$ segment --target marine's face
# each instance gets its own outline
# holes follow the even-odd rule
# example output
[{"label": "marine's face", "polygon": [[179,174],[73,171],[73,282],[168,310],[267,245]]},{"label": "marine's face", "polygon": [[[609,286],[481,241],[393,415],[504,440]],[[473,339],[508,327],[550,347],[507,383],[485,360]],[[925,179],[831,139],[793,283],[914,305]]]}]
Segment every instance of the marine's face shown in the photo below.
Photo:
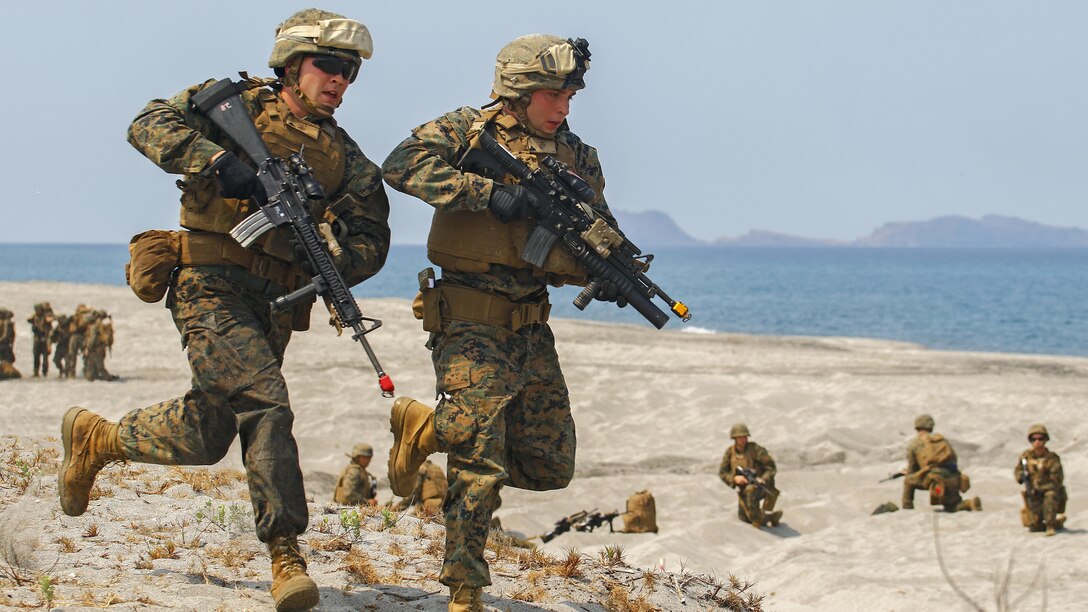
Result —
[{"label": "marine's face", "polygon": [[1039,435],[1033,435],[1030,439],[1031,444],[1033,449],[1037,452],[1041,452],[1046,446],[1046,440],[1045,436]]},{"label": "marine's face", "polygon": [[331,116],[342,102],[345,93],[350,84],[348,80],[341,72],[329,73],[314,64],[315,58],[321,56],[306,56],[299,65],[298,83],[299,89],[308,100],[313,104],[324,114]]},{"label": "marine's face", "polygon": [[364,469],[368,467],[371,462],[372,458],[371,456],[367,456],[359,455],[355,460],[358,465]]},{"label": "marine's face", "polygon": [[533,128],[543,133],[554,134],[569,114],[570,108],[570,102],[576,93],[576,90],[539,89],[532,92],[530,98],[530,102],[526,109],[526,115]]},{"label": "marine's face", "polygon": [[738,436],[734,438],[737,449],[743,452],[748,442],[748,436]]}]

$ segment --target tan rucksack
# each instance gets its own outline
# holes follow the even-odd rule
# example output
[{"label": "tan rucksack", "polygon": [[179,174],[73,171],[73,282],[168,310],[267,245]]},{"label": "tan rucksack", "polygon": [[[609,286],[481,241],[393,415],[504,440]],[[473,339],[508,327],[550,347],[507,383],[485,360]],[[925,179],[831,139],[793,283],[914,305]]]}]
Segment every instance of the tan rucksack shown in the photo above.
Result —
[{"label": "tan rucksack", "polygon": [[926,438],[924,444],[918,453],[918,460],[921,467],[926,468],[949,464],[956,462],[956,455],[949,442],[941,434],[929,434]]},{"label": "tan rucksack", "polygon": [[627,500],[625,513],[621,515],[624,522],[624,527],[621,531],[625,533],[658,533],[658,528],[656,522],[656,507],[654,498],[648,489],[632,494]]}]

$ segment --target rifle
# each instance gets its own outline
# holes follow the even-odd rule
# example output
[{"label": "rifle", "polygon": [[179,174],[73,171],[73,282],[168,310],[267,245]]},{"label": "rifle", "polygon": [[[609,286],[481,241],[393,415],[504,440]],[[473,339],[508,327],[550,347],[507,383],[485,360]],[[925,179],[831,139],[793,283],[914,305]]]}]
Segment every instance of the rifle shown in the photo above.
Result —
[{"label": "rifle", "polygon": [[613,520],[621,514],[617,511],[606,513],[597,512],[596,510],[592,511],[581,520],[574,524],[575,530],[582,532],[591,532],[596,528],[607,522],[611,533],[614,533]]},{"label": "rifle", "polygon": [[877,482],[880,483],[891,481],[903,477],[907,474],[900,472],[896,472],[891,474]]},{"label": "rifle", "polygon": [[537,266],[542,266],[556,242],[587,271],[590,281],[572,302],[579,310],[583,310],[594,298],[603,284],[611,282],[636,310],[657,328],[662,328],[669,319],[668,315],[651,301],[656,296],[668,304],[672,312],[686,322],[692,317],[687,305],[671,298],[644,274],[653,258],[652,254],[644,254],[623,233],[592,213],[588,204],[595,196],[591,187],[561,162],[550,156],[542,158],[540,168],[533,170],[509,152],[485,131],[481,131],[473,144],[458,163],[459,168],[499,181],[509,173],[533,195],[531,203],[537,225],[530,235],[521,254],[522,259]]},{"label": "rifle", "polygon": [[580,532],[590,532],[608,522],[610,533],[614,533],[613,520],[621,514],[617,511],[606,513],[599,512],[595,510],[581,511],[560,519],[555,524],[552,530],[545,534],[539,536],[543,543],[547,543],[556,537],[573,529]]},{"label": "rifle", "polygon": [[1034,491],[1031,476],[1028,470],[1028,462],[1026,457],[1021,457],[1021,472],[1020,481],[1024,486],[1024,495],[1027,497],[1033,497]]},{"label": "rifle", "polygon": [[749,484],[752,484],[775,496],[779,495],[780,493],[777,489],[760,480],[757,474],[754,470],[740,466],[736,466],[735,473],[737,475],[743,476],[748,480]]},{"label": "rifle", "polygon": [[296,243],[305,253],[307,262],[314,275],[309,284],[274,300],[271,305],[282,312],[319,294],[331,305],[340,326],[355,331],[351,338],[360,343],[377,374],[383,397],[394,397],[394,385],[382,367],[364,335],[381,327],[382,321],[363,316],[349,288],[335,265],[324,240],[314,222],[307,200],[324,198],[325,194],[302,158],[301,152],[292,154],[286,162],[272,155],[243,106],[238,94],[245,89],[228,78],[211,85],[192,97],[192,104],[225,132],[258,166],[258,177],[268,197],[259,209],[231,230],[230,235],[245,248],[266,232],[276,227],[289,226]]},{"label": "rifle", "polygon": [[574,524],[584,519],[589,514],[585,511],[581,511],[558,520],[552,530],[540,536],[541,541],[546,543],[558,536],[569,531]]}]

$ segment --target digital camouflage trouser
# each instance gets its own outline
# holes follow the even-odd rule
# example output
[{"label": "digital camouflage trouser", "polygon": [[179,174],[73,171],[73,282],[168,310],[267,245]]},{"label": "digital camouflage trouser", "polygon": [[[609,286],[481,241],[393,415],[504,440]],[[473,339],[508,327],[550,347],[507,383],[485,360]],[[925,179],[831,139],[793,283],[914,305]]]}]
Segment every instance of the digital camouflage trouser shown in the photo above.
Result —
[{"label": "digital camouflage trouser", "polygon": [[42,376],[48,375],[49,363],[50,345],[46,336],[35,333],[33,339],[33,343],[32,347],[33,353],[34,373],[36,376],[40,370]]},{"label": "digital camouflage trouser", "polygon": [[240,436],[258,537],[264,543],[274,536],[294,536],[303,532],[309,521],[296,443],[292,433],[293,415],[289,403],[287,387],[280,370],[285,349],[291,334],[291,313],[273,312],[269,305],[270,295],[254,288],[263,282],[236,268],[211,266],[180,269],[168,300],[175,323],[181,333],[193,374],[192,389],[183,396],[130,412],[120,420],[120,440],[131,461],[171,465],[212,465],[223,458],[236,435]]},{"label": "digital camouflage trouser", "polygon": [[764,513],[762,507],[762,502],[765,496],[765,492],[763,487],[753,484],[749,484],[738,489],[738,518],[742,521],[750,523],[758,523],[762,524],[764,520]]},{"label": "digital camouflage trouser", "polygon": [[1063,488],[1033,491],[1033,495],[1022,494],[1025,504],[1028,520],[1025,520],[1026,525],[1034,530],[1041,530],[1045,528],[1058,528],[1059,524],[1057,518],[1065,509],[1065,489]]},{"label": "digital camouflage trouser", "polygon": [[528,490],[548,490],[566,487],[574,474],[576,439],[567,390],[554,347],[554,338],[547,324],[530,325],[515,332],[486,324],[447,321],[432,354],[439,392],[446,394],[435,410],[436,437],[440,447],[448,452],[449,489],[444,507],[447,531],[445,558],[439,581],[449,586],[483,587],[492,584],[484,553],[491,517],[500,504],[499,491],[505,485]]}]

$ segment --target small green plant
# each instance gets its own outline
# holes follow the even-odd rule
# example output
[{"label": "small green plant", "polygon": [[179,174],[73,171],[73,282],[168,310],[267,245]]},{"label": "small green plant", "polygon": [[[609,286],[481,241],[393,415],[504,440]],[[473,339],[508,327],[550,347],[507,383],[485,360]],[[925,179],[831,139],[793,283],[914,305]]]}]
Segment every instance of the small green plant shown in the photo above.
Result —
[{"label": "small green plant", "polygon": [[253,521],[252,511],[243,504],[224,504],[215,505],[209,498],[202,509],[197,510],[195,514],[198,524],[206,521],[224,531],[246,531],[252,527]]},{"label": "small green plant", "polygon": [[42,575],[38,581],[39,587],[47,609],[51,609],[53,605],[55,594],[53,581],[51,577],[47,575]]},{"label": "small green plant", "polygon": [[339,517],[341,526],[347,534],[351,535],[352,539],[359,539],[362,520],[358,510],[354,509],[349,509],[341,510]]},{"label": "small green plant", "polygon": [[393,528],[397,523],[398,518],[396,513],[387,508],[383,507],[381,510],[382,524],[382,530]]}]

